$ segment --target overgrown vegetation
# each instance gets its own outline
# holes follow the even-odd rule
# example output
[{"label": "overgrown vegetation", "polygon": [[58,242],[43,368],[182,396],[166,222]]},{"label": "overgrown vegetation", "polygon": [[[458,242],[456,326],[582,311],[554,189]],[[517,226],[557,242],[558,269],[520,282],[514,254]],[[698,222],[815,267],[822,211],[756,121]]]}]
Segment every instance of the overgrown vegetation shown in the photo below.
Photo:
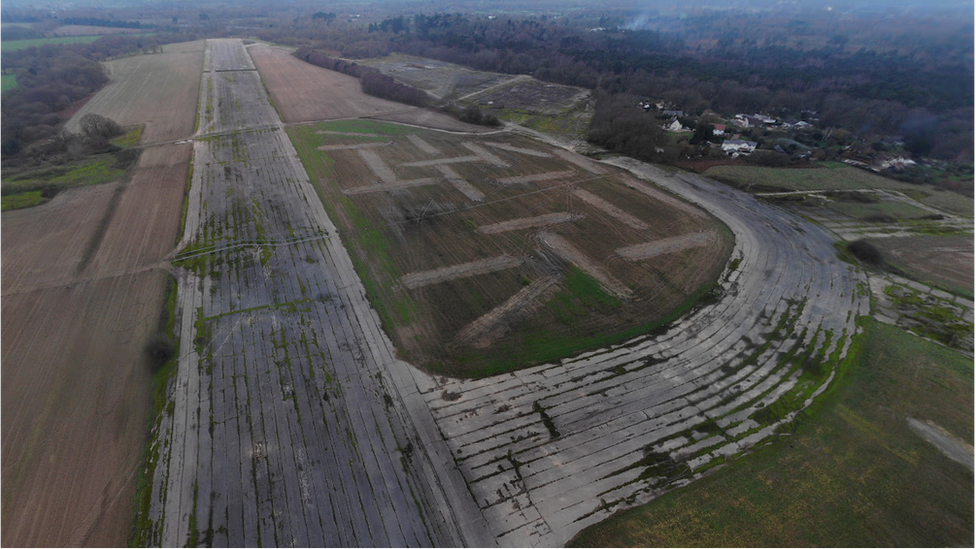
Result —
[{"label": "overgrown vegetation", "polygon": [[85,116],[82,135],[62,134],[61,152],[46,158],[35,158],[16,166],[10,165],[5,167],[0,185],[0,194],[3,198],[3,210],[22,208],[43,204],[64,190],[78,186],[102,184],[122,179],[135,164],[141,152],[136,147],[142,129],[138,128],[124,134],[115,122],[97,115]]}]

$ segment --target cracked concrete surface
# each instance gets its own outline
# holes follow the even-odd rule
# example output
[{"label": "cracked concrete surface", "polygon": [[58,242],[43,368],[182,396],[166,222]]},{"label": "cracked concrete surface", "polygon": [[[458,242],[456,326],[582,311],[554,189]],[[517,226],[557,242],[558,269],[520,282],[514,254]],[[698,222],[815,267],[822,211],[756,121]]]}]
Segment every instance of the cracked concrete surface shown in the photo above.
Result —
[{"label": "cracked concrete surface", "polygon": [[[830,384],[833,374],[826,370],[811,379],[795,361],[799,356],[814,367],[844,355],[856,330],[855,317],[868,312],[863,276],[836,258],[829,234],[795,216],[706,179],[691,175],[673,175],[627,158],[610,161],[713,213],[731,229],[737,243],[715,303],[702,307],[659,332],[620,345],[509,374],[477,380],[434,378],[397,359],[333,226],[322,207],[238,40],[213,40],[209,45],[200,105],[220,104],[201,125],[215,136],[196,142],[194,175],[184,243],[205,242],[214,246],[203,266],[181,272],[179,295],[181,357],[171,393],[174,405],[157,428],[158,463],[153,491],[154,542],[169,546],[191,542],[230,545],[558,546],[620,508],[648,501],[669,488],[688,483],[725,458],[778,435],[777,429]],[[759,420],[764,410],[789,395],[803,395],[787,412]],[[566,151],[581,168],[598,174],[607,168]],[[245,112],[237,113],[227,97],[238,97]],[[653,195],[676,199],[635,179]],[[484,161],[491,153],[470,147]]]}]

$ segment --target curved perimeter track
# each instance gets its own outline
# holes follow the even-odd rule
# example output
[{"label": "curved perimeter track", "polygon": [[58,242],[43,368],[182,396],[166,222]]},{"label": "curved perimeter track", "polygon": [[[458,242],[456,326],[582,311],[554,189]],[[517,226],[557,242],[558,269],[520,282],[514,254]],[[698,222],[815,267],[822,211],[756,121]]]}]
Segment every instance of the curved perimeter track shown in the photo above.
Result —
[{"label": "curved perimeter track", "polygon": [[[210,544],[559,546],[619,508],[646,502],[667,489],[692,481],[725,458],[770,438],[829,383],[834,373],[825,367],[846,354],[858,315],[868,312],[860,274],[836,258],[829,234],[798,218],[705,178],[670,174],[624,158],[612,162],[701,206],[729,225],[737,242],[716,303],[702,307],[659,334],[551,364],[481,380],[434,378],[397,359],[344,249],[252,72],[240,41],[210,41],[208,80],[214,80],[214,95],[200,104],[213,103],[212,138],[196,141],[195,169],[184,241],[212,245],[205,270],[181,276],[181,362],[171,394],[176,406],[161,422],[153,499],[154,541],[163,545]],[[220,98],[240,85],[255,90],[243,109],[258,112],[271,124],[248,129]],[[221,136],[225,123],[240,131]]]},{"label": "curved perimeter track", "polygon": [[415,373],[416,383],[488,523],[495,543],[502,546],[563,546],[579,531],[621,509],[649,501],[669,489],[695,480],[709,467],[766,440],[812,400],[803,398],[778,421],[759,423],[750,417],[793,391],[816,397],[834,377],[829,369],[813,387],[795,364],[800,356],[813,368],[844,357],[856,328],[856,316],[867,314],[869,303],[862,291],[863,276],[837,258],[830,235],[808,222],[713,181],[690,174],[673,175],[625,157],[609,161],[706,209],[728,225],[737,240],[730,267],[722,277],[722,298],[673,324],[664,335],[641,337],[618,346],[518,372],[479,380],[437,380]]}]

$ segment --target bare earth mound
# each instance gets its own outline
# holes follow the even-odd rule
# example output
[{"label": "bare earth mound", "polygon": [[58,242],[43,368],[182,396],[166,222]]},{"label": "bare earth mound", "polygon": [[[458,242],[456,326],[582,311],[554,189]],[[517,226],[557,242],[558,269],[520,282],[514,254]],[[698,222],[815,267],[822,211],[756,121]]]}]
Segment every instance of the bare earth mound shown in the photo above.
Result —
[{"label": "bare earth mound", "polygon": [[682,307],[687,308],[701,288],[715,280],[727,260],[732,246],[722,225],[685,202],[583,157],[514,135],[463,136],[384,123],[343,121],[291,128],[291,136],[314,183],[318,184],[352,254],[359,259],[361,277],[372,281],[370,297],[405,359],[436,371],[469,376],[530,365],[649,330]]},{"label": "bare earth mound", "polygon": [[248,50],[268,89],[280,116],[285,123],[351,118],[374,118],[449,130],[483,132],[488,130],[482,127],[465,124],[447,115],[378,98],[363,93],[357,78],[311,65],[292,56],[287,50],[262,44],[249,46]]}]

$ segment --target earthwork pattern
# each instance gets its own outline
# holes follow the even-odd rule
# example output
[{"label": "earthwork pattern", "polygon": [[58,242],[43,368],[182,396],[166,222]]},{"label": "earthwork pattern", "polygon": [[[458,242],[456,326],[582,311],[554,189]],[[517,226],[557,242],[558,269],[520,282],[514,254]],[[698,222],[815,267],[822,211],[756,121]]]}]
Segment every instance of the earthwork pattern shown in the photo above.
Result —
[{"label": "earthwork pattern", "polygon": [[373,122],[347,120],[288,128],[300,154],[361,273],[370,281],[369,296],[403,358],[430,371],[470,377],[552,360],[587,347],[594,348],[647,331],[720,273],[731,250],[731,237],[714,218],[662,191],[648,189],[621,170],[600,165],[577,154],[509,134],[485,136],[463,135]]},{"label": "earthwork pattern", "polygon": [[[453,136],[390,125],[339,124],[284,130],[242,56],[247,54],[239,40],[211,41],[201,109],[224,99],[195,142],[195,166],[180,264],[181,355],[171,409],[158,426],[153,502],[154,542],[166,545],[399,545],[556,546],[618,509],[648,500],[668,489],[692,481],[723,460],[785,432],[794,416],[826,388],[867,306],[860,275],[837,259],[828,235],[807,222],[701,177],[673,176],[637,162],[615,161],[641,180],[575,155],[520,138]],[[392,296],[499,276],[499,296],[470,318],[450,320],[459,339],[493,339],[494,317],[531,318],[565,283],[566,273],[585,272],[609,296],[622,302],[667,287],[662,278],[644,287],[634,265],[700,250],[723,240],[713,221],[669,192],[680,196],[725,222],[736,239],[731,258],[707,304],[677,321],[621,344],[513,373],[467,381],[429,375],[396,359],[380,316],[419,312],[371,307],[365,296],[376,280],[360,281],[339,236],[369,248],[379,236],[428,245],[425,235],[441,230],[465,236],[468,250],[415,248],[415,264],[390,262]],[[560,187],[542,207],[517,206],[503,216],[483,214],[502,197]],[[600,223],[606,230],[599,243],[568,227]],[[307,174],[317,183],[333,177],[333,200],[321,201]],[[672,217],[663,225],[646,213],[655,209]],[[298,158],[331,157],[303,167]],[[422,204],[408,201],[411,193],[425,192]]]}]

